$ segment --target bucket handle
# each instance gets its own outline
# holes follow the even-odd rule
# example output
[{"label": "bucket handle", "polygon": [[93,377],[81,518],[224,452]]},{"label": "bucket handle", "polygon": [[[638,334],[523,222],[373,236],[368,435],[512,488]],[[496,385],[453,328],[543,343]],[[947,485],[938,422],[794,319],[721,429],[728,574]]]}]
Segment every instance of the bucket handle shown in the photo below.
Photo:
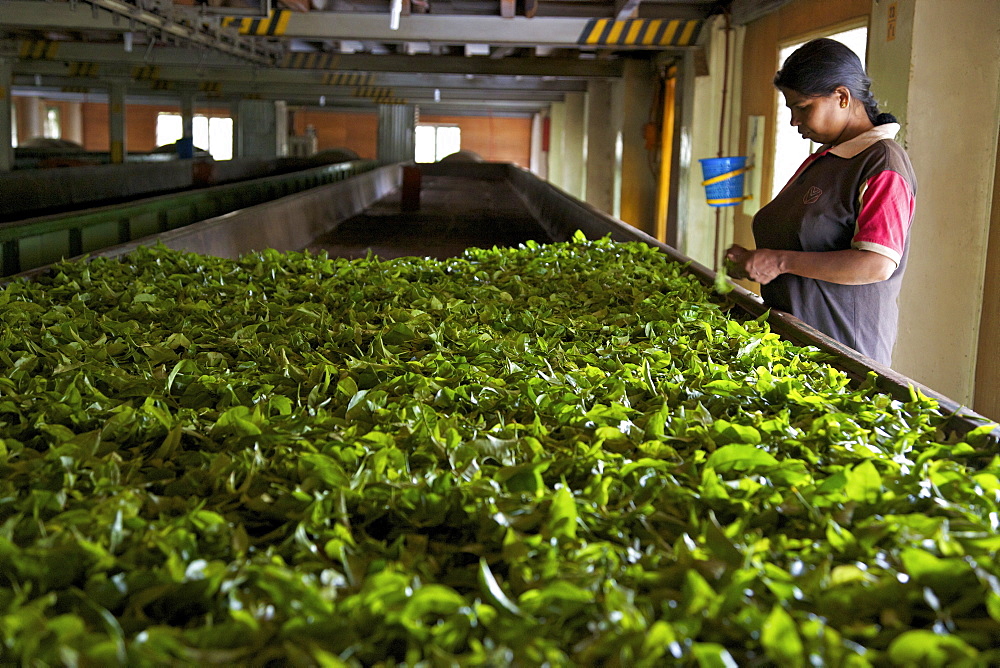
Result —
[{"label": "bucket handle", "polygon": [[744,173],[754,167],[751,165],[710,178],[702,182],[702,186],[712,185]]}]

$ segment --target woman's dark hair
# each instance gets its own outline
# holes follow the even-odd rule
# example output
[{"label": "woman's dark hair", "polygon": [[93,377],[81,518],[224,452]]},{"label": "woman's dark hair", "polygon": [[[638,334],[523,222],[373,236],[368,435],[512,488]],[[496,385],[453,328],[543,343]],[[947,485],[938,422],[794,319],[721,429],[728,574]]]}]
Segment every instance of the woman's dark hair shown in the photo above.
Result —
[{"label": "woman's dark hair", "polygon": [[875,126],[898,121],[891,113],[879,113],[877,102],[870,90],[871,83],[858,56],[844,44],[828,38],[821,38],[810,41],[794,51],[786,60],[774,78],[774,86],[789,89],[810,97],[828,96],[840,86],[846,87],[854,97],[863,103],[868,117]]}]

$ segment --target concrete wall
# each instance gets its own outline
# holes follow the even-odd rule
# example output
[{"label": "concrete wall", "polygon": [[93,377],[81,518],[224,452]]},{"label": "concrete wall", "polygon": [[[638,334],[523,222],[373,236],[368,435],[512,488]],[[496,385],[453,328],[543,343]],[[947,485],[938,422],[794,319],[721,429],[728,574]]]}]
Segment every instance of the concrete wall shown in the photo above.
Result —
[{"label": "concrete wall", "polygon": [[565,93],[565,128],[564,149],[566,153],[566,158],[563,163],[565,190],[579,199],[585,199],[587,175],[586,170],[588,146],[587,133],[587,93],[577,92]]},{"label": "concrete wall", "polygon": [[[678,250],[708,267],[716,267],[717,254],[721,254],[732,243],[735,213],[739,206],[713,208],[706,203],[699,159],[743,155],[739,143],[739,135],[742,47],[745,28],[733,27],[729,32],[729,73],[725,106],[723,110],[723,93],[726,63],[726,25],[722,16],[711,19],[705,28],[705,53],[708,73],[695,78],[694,108],[698,111],[692,127],[692,144],[691,177],[689,181],[685,224],[678,242]],[[726,116],[720,130],[720,118],[724,111]]]},{"label": "concrete wall", "polygon": [[650,166],[650,154],[645,145],[645,127],[651,116],[651,111],[658,83],[658,75],[653,65],[647,61],[629,60],[625,62],[625,74],[623,80],[623,107],[624,119],[622,129],[623,146],[621,188],[621,219],[652,236],[656,233],[656,195],[657,181],[656,176]]},{"label": "concrete wall", "polygon": [[[997,278],[985,276],[992,204],[996,175],[998,119],[1000,115],[1000,3],[995,0],[966,0],[957,3],[938,0],[896,0],[903,20],[913,16],[909,63],[890,58],[893,73],[910,72],[905,108],[906,130],[904,140],[918,176],[917,210],[911,237],[911,256],[900,299],[900,334],[894,355],[894,368],[959,401],[972,403],[976,394],[1000,394],[1000,378],[981,378],[977,388],[976,369],[984,291],[1000,288]],[[884,30],[886,2],[874,6],[870,47],[875,52],[893,47]],[[986,354],[997,355],[997,343]]]},{"label": "concrete wall", "polygon": [[550,123],[548,161],[548,180],[559,188],[566,189],[564,162],[566,158],[566,105],[563,101],[551,104],[549,117]]},{"label": "concrete wall", "polygon": [[618,143],[621,137],[622,115],[622,104],[621,83],[610,80],[599,80],[588,83],[587,102],[587,128],[586,201],[606,213],[616,215],[616,191],[620,186],[620,179],[616,178],[621,169],[621,157]]}]

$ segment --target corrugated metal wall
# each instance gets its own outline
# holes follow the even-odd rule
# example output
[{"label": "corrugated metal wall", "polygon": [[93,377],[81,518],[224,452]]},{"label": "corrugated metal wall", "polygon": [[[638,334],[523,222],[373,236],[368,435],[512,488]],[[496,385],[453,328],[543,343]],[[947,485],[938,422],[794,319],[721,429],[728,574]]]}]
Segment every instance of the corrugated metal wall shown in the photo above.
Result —
[{"label": "corrugated metal wall", "polygon": [[413,161],[415,156],[415,137],[416,109],[414,105],[400,104],[384,104],[378,106],[378,133],[377,160],[384,162],[406,162]]}]

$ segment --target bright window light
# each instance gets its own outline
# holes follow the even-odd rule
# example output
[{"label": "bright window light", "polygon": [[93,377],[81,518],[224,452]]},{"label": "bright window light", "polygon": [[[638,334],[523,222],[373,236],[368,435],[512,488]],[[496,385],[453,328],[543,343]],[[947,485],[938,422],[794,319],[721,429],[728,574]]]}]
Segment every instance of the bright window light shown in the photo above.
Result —
[{"label": "bright window light", "polygon": [[425,163],[435,162],[461,149],[461,128],[457,126],[426,124],[418,124],[415,129],[415,161]]},{"label": "bright window light", "polygon": [[159,113],[157,118],[156,129],[156,146],[162,146],[173,143],[182,138],[183,134],[182,129],[182,119],[179,114],[163,113]]},{"label": "bright window light", "polygon": [[[196,115],[193,119],[193,136],[194,146],[209,152],[215,160],[232,160],[233,126],[232,119],[219,117],[207,117],[203,115]],[[156,134],[156,140],[157,146],[171,144],[182,138],[183,134],[182,118],[180,114],[165,112],[160,112],[157,117]]]}]

